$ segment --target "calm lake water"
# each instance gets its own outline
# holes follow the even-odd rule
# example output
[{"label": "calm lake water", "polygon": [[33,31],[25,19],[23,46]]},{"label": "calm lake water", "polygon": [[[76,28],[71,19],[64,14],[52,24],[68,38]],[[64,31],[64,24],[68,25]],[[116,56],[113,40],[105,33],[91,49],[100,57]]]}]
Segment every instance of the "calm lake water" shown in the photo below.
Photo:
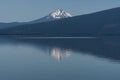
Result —
[{"label": "calm lake water", "polygon": [[30,39],[24,38],[0,38],[0,80],[120,80],[120,38],[106,38],[108,39],[103,38],[101,39],[87,38],[81,39],[83,38],[75,39],[71,38],[67,39],[61,38],[57,39],[51,39],[29,38]]}]

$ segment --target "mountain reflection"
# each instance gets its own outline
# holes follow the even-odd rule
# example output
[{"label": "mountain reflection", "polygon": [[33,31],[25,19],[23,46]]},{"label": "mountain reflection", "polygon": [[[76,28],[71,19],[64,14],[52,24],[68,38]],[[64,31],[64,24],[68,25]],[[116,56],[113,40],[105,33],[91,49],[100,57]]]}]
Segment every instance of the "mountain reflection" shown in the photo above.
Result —
[{"label": "mountain reflection", "polygon": [[[13,43],[17,43],[31,45],[38,49],[42,47],[45,47],[45,49],[49,49],[51,51],[49,52],[51,56],[58,60],[64,59],[63,58],[72,55],[70,54],[76,52],[80,54],[84,54],[96,56],[100,58],[105,58],[111,60],[118,61],[119,63],[120,57],[120,38],[107,38],[91,39],[21,39],[23,38],[19,39],[15,39],[16,38],[12,39],[8,39],[7,38],[8,42]],[[2,45],[4,41],[6,43],[4,39],[2,43],[2,40],[1,43]]]},{"label": "mountain reflection", "polygon": [[64,49],[58,48],[55,48],[51,49],[50,53],[52,57],[53,57],[59,61],[60,61],[65,57],[67,57],[71,55],[71,50],[69,49]]}]

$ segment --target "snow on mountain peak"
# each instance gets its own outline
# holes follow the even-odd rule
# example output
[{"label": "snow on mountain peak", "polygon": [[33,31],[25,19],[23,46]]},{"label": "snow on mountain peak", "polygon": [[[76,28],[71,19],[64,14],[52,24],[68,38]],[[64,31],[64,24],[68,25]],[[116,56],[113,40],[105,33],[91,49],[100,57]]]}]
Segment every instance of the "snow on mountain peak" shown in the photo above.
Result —
[{"label": "snow on mountain peak", "polygon": [[64,11],[60,9],[57,9],[57,10],[53,12],[50,14],[48,15],[54,19],[58,19],[71,17],[73,16],[71,14]]},{"label": "snow on mountain peak", "polygon": [[71,14],[60,9],[58,9],[48,15],[39,19],[32,21],[30,22],[33,23],[37,23],[42,22],[51,21],[64,18],[72,17],[72,15]]}]

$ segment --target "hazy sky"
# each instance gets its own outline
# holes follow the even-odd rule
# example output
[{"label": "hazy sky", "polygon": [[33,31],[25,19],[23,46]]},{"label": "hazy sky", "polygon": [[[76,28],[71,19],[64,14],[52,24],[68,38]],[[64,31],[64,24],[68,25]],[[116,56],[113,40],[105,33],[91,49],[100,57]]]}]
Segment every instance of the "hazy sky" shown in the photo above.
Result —
[{"label": "hazy sky", "polygon": [[8,22],[25,21],[30,21],[35,19],[40,18],[55,10],[59,8],[71,13],[71,14],[75,16],[76,15],[86,14],[89,13],[98,11],[102,10],[116,7],[120,7],[120,0],[0,0],[0,22]]}]

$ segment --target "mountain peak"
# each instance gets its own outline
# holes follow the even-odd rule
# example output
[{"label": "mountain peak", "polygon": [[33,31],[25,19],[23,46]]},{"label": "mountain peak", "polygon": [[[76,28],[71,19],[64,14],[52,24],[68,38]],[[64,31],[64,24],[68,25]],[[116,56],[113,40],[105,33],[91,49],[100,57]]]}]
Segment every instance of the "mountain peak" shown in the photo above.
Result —
[{"label": "mountain peak", "polygon": [[51,21],[64,18],[72,17],[72,15],[70,13],[66,12],[61,9],[58,9],[54,11],[48,15],[42,18],[32,21],[30,22],[33,23],[37,23],[42,22]]},{"label": "mountain peak", "polygon": [[54,19],[58,19],[65,18],[72,17],[72,15],[70,13],[66,12],[61,9],[58,9],[56,10],[50,14],[48,15]]},{"label": "mountain peak", "polygon": [[54,12],[62,12],[64,10],[60,9],[58,9]]}]

